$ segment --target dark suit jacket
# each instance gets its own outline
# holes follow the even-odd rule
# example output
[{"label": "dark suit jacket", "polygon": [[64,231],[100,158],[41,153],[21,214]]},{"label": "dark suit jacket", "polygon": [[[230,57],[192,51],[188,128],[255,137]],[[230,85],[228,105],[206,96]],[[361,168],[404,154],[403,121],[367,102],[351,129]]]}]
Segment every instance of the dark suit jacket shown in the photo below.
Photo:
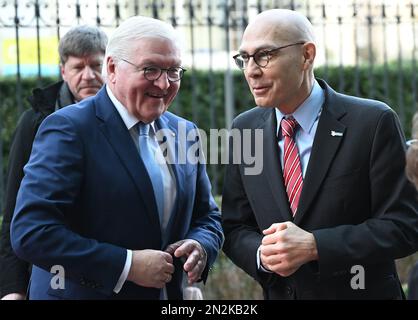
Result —
[{"label": "dark suit jacket", "polygon": [[[208,264],[204,275],[213,262],[222,243],[222,233],[220,223],[220,214],[210,193],[210,184],[203,164],[193,164],[189,163],[172,165],[177,184],[177,200],[166,233],[161,234],[157,208],[149,177],[128,130],[103,87],[96,96],[60,110],[47,117],[41,125],[35,139],[32,151],[18,195],[11,230],[12,245],[18,256],[34,264],[31,277],[29,297],[33,299],[52,299],[56,298],[73,299],[159,299],[161,290],[139,286],[127,281],[118,295],[112,293],[122,272],[126,258],[126,248],[134,250],[147,249],[164,249],[170,243],[186,238],[195,239],[202,244],[208,255]],[[183,141],[177,134],[179,123],[189,132],[196,126],[166,111],[156,122],[158,128],[170,130],[176,135],[174,144],[168,143],[171,153],[178,147],[188,148],[194,145],[193,141]],[[172,280],[167,286],[168,298],[181,300],[182,267],[176,259],[176,270]],[[54,265],[62,265],[65,271],[65,289],[52,289],[50,284],[52,276],[49,272]]]},{"label": "dark suit jacket", "polygon": [[[397,116],[388,106],[380,102],[352,97],[336,93],[324,81],[318,80],[325,93],[325,100],[315,136],[297,213],[293,222],[303,229],[314,233],[320,260],[306,264],[291,276],[285,278],[257,270],[256,253],[262,239],[261,231],[274,223],[292,220],[283,181],[279,157],[279,149],[276,137],[276,120],[274,109],[257,107],[240,115],[234,120],[233,129],[263,129],[263,172],[259,175],[244,175],[244,164],[229,164],[226,171],[223,196],[223,225],[225,236],[224,250],[228,257],[258,281],[262,285],[266,299],[325,299],[402,298],[403,294],[396,272],[394,260],[417,251],[418,233],[418,207],[415,190],[407,181],[404,174],[405,156],[404,139]],[[363,265],[365,272],[365,289],[352,290],[351,279],[358,274],[350,272],[354,265]],[[342,137],[331,135],[331,131],[342,132]]]}]

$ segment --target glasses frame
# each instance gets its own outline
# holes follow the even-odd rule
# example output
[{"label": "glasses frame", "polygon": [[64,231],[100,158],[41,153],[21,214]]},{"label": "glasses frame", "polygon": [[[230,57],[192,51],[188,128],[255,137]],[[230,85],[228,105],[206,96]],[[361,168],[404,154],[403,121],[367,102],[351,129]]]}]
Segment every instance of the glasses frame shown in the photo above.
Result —
[{"label": "glasses frame", "polygon": [[[160,68],[161,67],[151,66],[145,67],[141,69],[140,67],[133,63],[125,59],[121,58],[121,60],[133,66],[138,70],[136,71],[143,71],[144,77],[146,79],[151,82],[156,81],[160,78],[164,71],[167,73],[167,78],[169,82],[177,82],[181,80],[187,70],[188,69],[186,69],[182,67]],[[152,80],[147,78],[146,71],[150,69],[159,69],[160,73],[158,77]],[[180,69],[181,71],[181,75],[179,79],[171,80],[168,71],[173,69]]]},{"label": "glasses frame", "polygon": [[[254,54],[250,55],[245,54],[248,58],[248,59],[247,63],[242,57],[242,55],[243,54],[239,53],[233,56],[235,63],[241,70],[245,70],[245,69],[248,64],[250,60],[250,58],[253,58],[256,65],[260,67],[261,68],[266,68],[268,65],[270,61],[272,55],[282,49],[293,46],[298,45],[303,45],[307,42],[298,42],[290,44],[271,49],[267,50],[263,49],[257,50]],[[261,52],[267,55],[267,62],[263,65],[261,65],[257,60],[259,59],[255,59],[255,56]],[[243,66],[241,67],[238,62],[238,58],[241,58],[243,62]]]}]

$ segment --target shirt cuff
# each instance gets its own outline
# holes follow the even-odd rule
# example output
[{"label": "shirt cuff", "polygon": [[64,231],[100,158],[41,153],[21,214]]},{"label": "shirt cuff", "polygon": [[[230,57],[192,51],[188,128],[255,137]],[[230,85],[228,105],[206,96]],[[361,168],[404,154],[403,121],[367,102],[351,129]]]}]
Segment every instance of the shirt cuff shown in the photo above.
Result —
[{"label": "shirt cuff", "polygon": [[115,287],[113,291],[116,293],[119,293],[128,276],[130,269],[132,261],[132,252],[131,250],[127,250],[127,254],[125,263],[124,268]]},{"label": "shirt cuff", "polygon": [[265,269],[262,265],[260,255],[260,246],[257,251],[256,262],[257,260],[257,269],[260,271],[268,273],[273,273],[272,271]]}]

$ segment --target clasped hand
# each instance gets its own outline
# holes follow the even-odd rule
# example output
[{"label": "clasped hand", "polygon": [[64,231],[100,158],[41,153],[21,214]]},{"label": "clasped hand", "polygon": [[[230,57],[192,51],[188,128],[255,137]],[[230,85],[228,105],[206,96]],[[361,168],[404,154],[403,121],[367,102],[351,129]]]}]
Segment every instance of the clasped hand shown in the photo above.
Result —
[{"label": "clasped hand", "polygon": [[199,280],[203,271],[205,268],[207,260],[207,256],[206,252],[202,246],[198,241],[191,239],[185,239],[174,243],[168,246],[165,251],[178,258],[185,257],[186,259],[183,267],[188,276],[188,282],[190,285]]},{"label": "clasped hand", "polygon": [[286,277],[291,275],[299,269],[301,265],[313,260],[317,260],[318,256],[315,238],[312,233],[310,233],[300,228],[291,222],[285,222],[272,224],[269,228],[263,231],[264,236],[260,248],[260,257],[263,267],[268,270],[272,271],[281,276]]},{"label": "clasped hand", "polygon": [[202,273],[206,265],[207,257],[206,252],[197,240],[185,239],[169,245],[164,251],[148,249],[144,250],[136,250],[132,251],[132,261],[130,270],[127,279],[128,280],[145,287],[162,288],[170,281],[175,270],[173,262],[173,256],[178,258],[185,257],[184,270],[188,276],[188,281],[190,285],[199,280]]}]

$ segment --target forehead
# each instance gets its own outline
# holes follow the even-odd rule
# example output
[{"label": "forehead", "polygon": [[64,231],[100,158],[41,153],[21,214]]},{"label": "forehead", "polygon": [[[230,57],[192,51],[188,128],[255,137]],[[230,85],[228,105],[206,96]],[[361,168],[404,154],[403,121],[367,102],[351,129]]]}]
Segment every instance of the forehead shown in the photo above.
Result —
[{"label": "forehead", "polygon": [[181,53],[179,49],[171,40],[160,38],[142,38],[134,45],[131,54],[132,59],[138,64],[154,63],[157,64],[181,64]]},{"label": "forehead", "polygon": [[256,28],[252,27],[247,28],[243,36],[239,50],[241,52],[253,52],[262,49],[276,47],[280,43],[278,33],[273,27],[267,28],[263,25],[261,25],[260,28]]},{"label": "forehead", "polygon": [[90,54],[80,57],[69,55],[65,64],[85,64],[96,63],[100,63],[103,61],[104,55],[103,53],[99,52],[98,53]]},{"label": "forehead", "polygon": [[259,40],[261,41],[242,41],[242,42],[239,48],[239,52],[244,53],[249,53],[249,54],[265,49],[271,49],[277,47],[277,43],[273,41],[265,41]]}]

